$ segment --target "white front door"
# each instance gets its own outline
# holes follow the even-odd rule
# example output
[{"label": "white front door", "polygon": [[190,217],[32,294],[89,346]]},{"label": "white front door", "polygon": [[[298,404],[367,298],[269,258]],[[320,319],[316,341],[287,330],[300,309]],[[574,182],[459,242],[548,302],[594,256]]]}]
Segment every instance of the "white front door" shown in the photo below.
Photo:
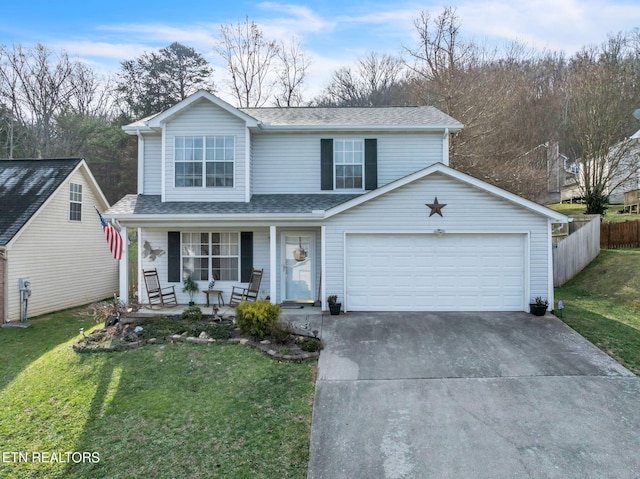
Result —
[{"label": "white front door", "polygon": [[314,301],[314,251],[315,235],[309,232],[301,233],[288,233],[282,233],[282,240],[283,250],[282,257],[284,262],[283,267],[283,301]]}]

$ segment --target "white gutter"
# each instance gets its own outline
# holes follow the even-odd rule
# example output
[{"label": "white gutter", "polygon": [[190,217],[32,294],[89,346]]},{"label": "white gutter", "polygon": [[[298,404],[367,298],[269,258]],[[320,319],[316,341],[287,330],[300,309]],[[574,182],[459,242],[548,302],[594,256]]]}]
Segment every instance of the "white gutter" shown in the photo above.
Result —
[{"label": "white gutter", "polygon": [[290,131],[294,132],[309,131],[325,131],[329,132],[358,131],[428,131],[436,131],[447,130],[454,133],[462,130],[463,125],[458,126],[446,125],[272,125],[263,123],[258,125],[258,129],[262,132],[285,132]]},{"label": "white gutter", "polygon": [[164,214],[147,214],[143,215],[129,214],[124,215],[116,214],[103,214],[104,219],[114,219],[122,223],[134,222],[138,223],[175,222],[179,223],[188,221],[195,222],[200,221],[210,223],[220,221],[232,221],[240,223],[248,221],[263,221],[267,222],[278,221],[317,221],[326,218],[323,210],[314,214],[302,213],[282,213],[269,215],[256,213],[250,214],[174,214],[170,215]]}]

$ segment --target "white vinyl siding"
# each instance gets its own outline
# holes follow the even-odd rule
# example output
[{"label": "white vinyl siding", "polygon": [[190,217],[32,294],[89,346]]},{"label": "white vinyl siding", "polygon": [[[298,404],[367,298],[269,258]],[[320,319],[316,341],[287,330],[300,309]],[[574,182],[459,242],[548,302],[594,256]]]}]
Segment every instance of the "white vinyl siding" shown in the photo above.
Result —
[{"label": "white vinyl siding", "polygon": [[[462,234],[529,234],[529,250],[524,252],[528,260],[528,276],[525,280],[527,300],[537,296],[549,297],[549,230],[546,218],[444,175],[434,174],[386,194],[331,218],[326,221],[326,270],[323,277],[327,294],[337,294],[343,301],[345,292],[345,242],[349,233],[414,233],[433,234],[438,230],[443,230],[442,238],[446,240],[447,235]],[[448,204],[442,210],[444,217],[436,215],[429,217],[430,209],[424,204],[433,202],[436,195],[440,203]]]},{"label": "white vinyl siding", "polygon": [[161,135],[144,135],[144,161],[143,194],[148,195],[161,195],[162,170],[161,150],[162,144]]},{"label": "white vinyl siding", "polygon": [[[192,106],[167,122],[165,130],[165,201],[244,201],[246,176],[245,167],[246,124],[237,117],[208,102],[204,101]],[[235,162],[233,166],[233,186],[221,188],[205,188],[201,186],[187,187],[174,187],[175,170],[174,163],[174,146],[176,137],[233,137],[235,145]]]},{"label": "white vinyl siding", "polygon": [[[322,138],[344,139],[353,138],[355,134],[338,134],[330,133],[296,134],[292,133],[282,134],[252,134],[252,181],[254,194],[287,193],[327,193],[320,190],[320,142]],[[438,162],[442,162],[442,133],[407,133],[368,132],[357,134],[362,138],[377,138],[378,187]]]},{"label": "white vinyl siding", "polygon": [[99,205],[100,201],[81,169],[75,172],[56,192],[50,200],[36,214],[33,219],[15,240],[8,251],[7,264],[7,284],[8,320],[20,320],[20,301],[18,287],[19,278],[28,277],[31,282],[32,295],[29,299],[28,314],[32,317],[58,310],[82,305],[108,298],[118,291],[118,261],[113,259],[106,242],[99,218],[95,211],[80,222],[68,221],[69,209],[69,181],[82,185],[83,199],[86,204]]}]

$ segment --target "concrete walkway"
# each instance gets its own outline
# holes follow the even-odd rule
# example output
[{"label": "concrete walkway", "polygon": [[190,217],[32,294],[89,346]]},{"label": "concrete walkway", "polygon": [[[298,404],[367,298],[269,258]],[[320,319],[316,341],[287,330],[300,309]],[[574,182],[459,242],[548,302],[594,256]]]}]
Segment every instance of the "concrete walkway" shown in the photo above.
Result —
[{"label": "concrete walkway", "polygon": [[551,315],[541,318],[522,313],[352,313],[339,316],[316,316],[311,327],[320,330],[326,345],[319,362],[311,440],[311,454],[308,475],[309,479],[408,478],[640,478],[640,379],[618,364]]}]

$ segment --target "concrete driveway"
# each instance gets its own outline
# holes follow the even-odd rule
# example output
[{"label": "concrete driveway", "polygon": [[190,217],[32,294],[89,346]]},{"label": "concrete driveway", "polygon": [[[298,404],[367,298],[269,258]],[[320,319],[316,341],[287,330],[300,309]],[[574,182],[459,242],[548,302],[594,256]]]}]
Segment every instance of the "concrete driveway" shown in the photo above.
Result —
[{"label": "concrete driveway", "polygon": [[539,318],[523,313],[353,313],[337,316],[313,318],[313,329],[322,329],[325,348],[320,357],[311,436],[311,454],[308,475],[309,479],[406,478],[640,478],[640,380],[554,317]]}]

